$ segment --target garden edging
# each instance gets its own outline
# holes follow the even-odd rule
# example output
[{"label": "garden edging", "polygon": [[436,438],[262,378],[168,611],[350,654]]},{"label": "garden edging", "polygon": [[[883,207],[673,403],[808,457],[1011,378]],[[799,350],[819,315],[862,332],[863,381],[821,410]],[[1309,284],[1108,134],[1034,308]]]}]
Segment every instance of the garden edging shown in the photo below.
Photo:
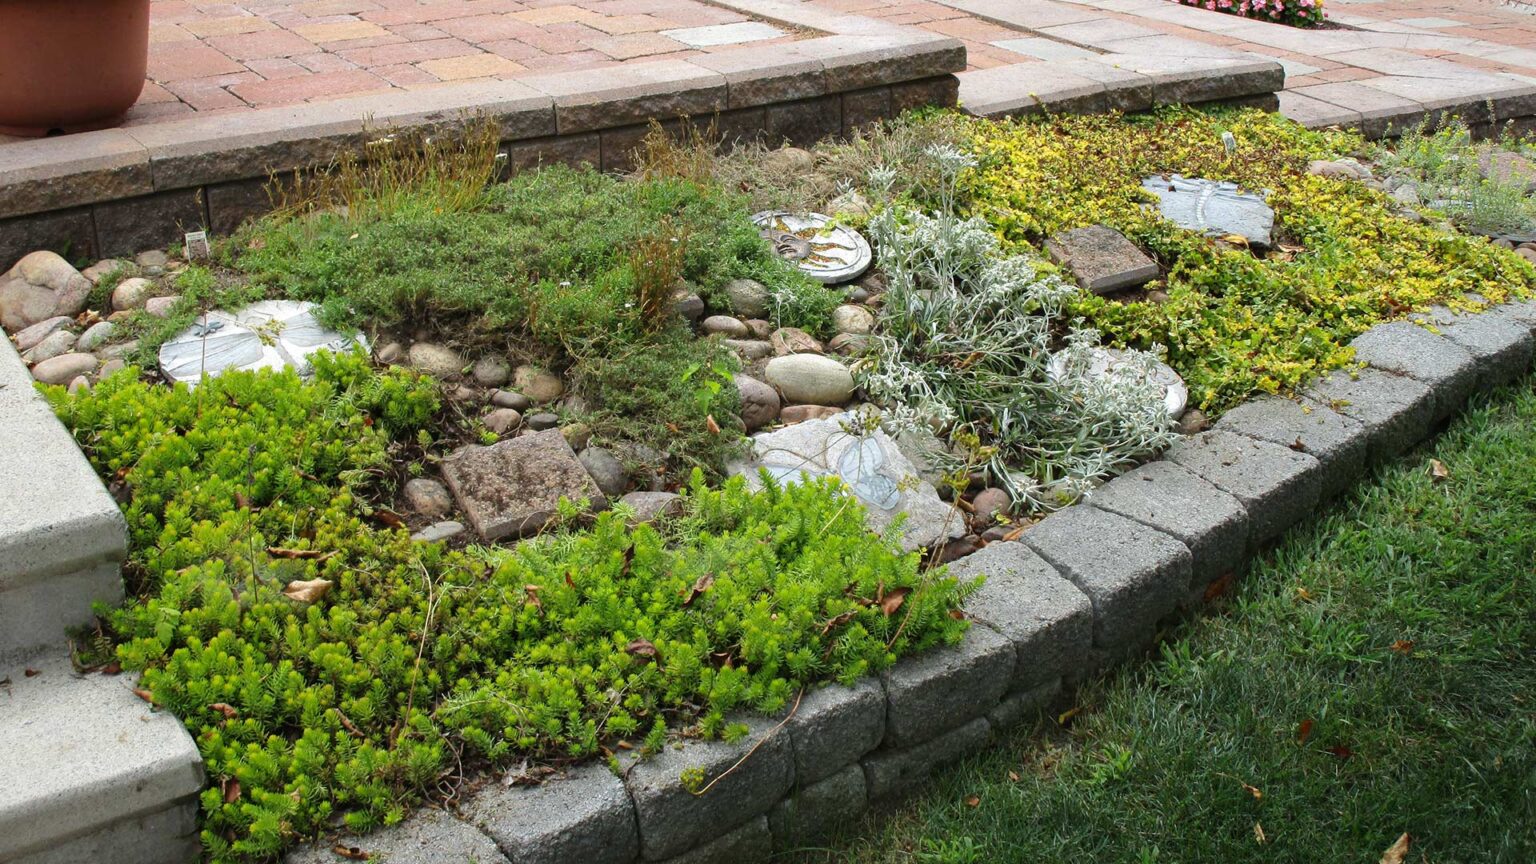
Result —
[{"label": "garden edging", "polygon": [[[689,742],[629,767],[621,779],[600,766],[583,766],[540,786],[495,786],[466,804],[461,819],[431,809],[366,838],[343,839],[375,853],[416,854],[415,860],[460,860],[471,853],[514,864],[755,861],[802,842],[923,780],[933,769],[985,746],[994,730],[1023,720],[1072,683],[1146,649],[1160,622],[1200,602],[1207,587],[1362,476],[1366,462],[1390,459],[1427,438],[1475,392],[1510,382],[1530,368],[1536,341],[1536,302],[1525,301],[1466,316],[1434,309],[1421,327],[1401,322],[1380,325],[1355,340],[1367,368],[1329,375],[1294,401],[1265,396],[1251,401],[1175,447],[1169,456],[1110,481],[1087,501],[1053,514],[1012,542],[998,542],[950,566],[956,576],[988,575],[987,584],[965,604],[975,625],[962,644],[902,660],[878,679],[811,691],[779,721],[750,718],[751,733],[740,742]],[[290,853],[289,864],[332,861],[327,843]],[[686,789],[680,775],[701,768],[710,790],[699,796]]]}]

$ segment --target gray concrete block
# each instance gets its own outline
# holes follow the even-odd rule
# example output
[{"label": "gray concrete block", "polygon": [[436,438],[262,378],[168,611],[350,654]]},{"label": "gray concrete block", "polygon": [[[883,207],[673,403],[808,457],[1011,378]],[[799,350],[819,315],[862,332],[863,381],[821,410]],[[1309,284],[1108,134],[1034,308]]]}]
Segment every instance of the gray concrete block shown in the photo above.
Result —
[{"label": "gray concrete block", "polygon": [[793,744],[796,782],[803,787],[816,783],[852,763],[879,745],[885,734],[886,697],[881,681],[872,677],[860,680],[852,687],[844,687],[834,683],[806,693],[788,726]]},{"label": "gray concrete block", "polygon": [[1428,385],[1415,379],[1372,369],[1363,369],[1353,374],[1341,371],[1331,373],[1307,389],[1304,396],[1362,423],[1368,431],[1370,453],[1373,460],[1389,459],[1407,450],[1429,436],[1436,422],[1435,395]]},{"label": "gray concrete block", "polygon": [[1025,545],[1017,542],[997,542],[948,566],[949,574],[965,581],[982,574],[987,578],[981,588],[964,602],[965,613],[972,619],[1002,634],[1015,646],[1016,658],[1008,689],[1027,689],[1077,674],[1087,665],[1092,647],[1093,621],[1092,604],[1086,595]]},{"label": "gray concrete block", "polygon": [[[790,734],[784,729],[775,729],[776,723],[754,717],[745,720],[752,731],[738,742],[692,741],[668,749],[634,765],[625,781],[637,813],[642,852],[646,860],[656,861],[679,855],[724,832],[768,811],[791,788],[795,778]],[[703,771],[703,786],[719,779],[706,793],[697,796],[682,785],[681,774],[694,770]],[[756,750],[744,761],[740,760],[756,746]]]},{"label": "gray concrete block", "polygon": [[200,860],[201,847],[197,823],[198,803],[195,797],[189,797],[167,809],[122,819],[90,834],[72,839],[16,859],[6,859],[7,864],[79,864],[84,861],[99,864],[189,864]]},{"label": "gray concrete block", "polygon": [[911,746],[957,727],[993,708],[1005,691],[1013,672],[1017,652],[1012,642],[985,626],[972,626],[959,645],[938,648],[907,657],[883,673],[887,702],[885,745],[891,747]]},{"label": "gray concrete block", "polygon": [[[132,842],[148,851],[161,843],[170,862],[183,849],[188,827],[176,809],[194,801],[203,784],[202,762],[191,737],[174,717],[156,710],[132,693],[133,676],[76,675],[63,653],[28,661],[37,674],[25,675],[22,666],[0,666],[0,678],[10,678],[9,688],[0,691],[0,852],[0,861],[24,860],[53,861],[64,859],[41,856],[44,851],[74,848],[117,848],[104,838],[139,833]],[[117,860],[109,855],[106,859],[83,857],[70,860]]]},{"label": "gray concrete block", "polygon": [[1167,461],[1156,461],[1141,466],[1111,481],[1092,493],[1089,500],[1092,506],[1133,520],[1169,535],[1183,543],[1191,552],[1191,582],[1186,587],[1186,594],[1202,592],[1211,581],[1237,568],[1246,556],[1249,531],[1249,515],[1237,499],[1178,465]]},{"label": "gray concrete block", "polygon": [[837,829],[851,823],[868,808],[864,770],[859,764],[851,764],[820,782],[799,788],[773,808],[768,817],[775,851],[785,851],[824,838]]},{"label": "gray concrete block", "polygon": [[916,746],[897,749],[883,749],[868,756],[862,762],[865,775],[867,795],[870,801],[876,801],[907,792],[925,780],[935,768],[951,763],[984,747],[990,739],[990,725],[985,718],[978,718],[958,728]]},{"label": "gray concrete block", "polygon": [[1208,431],[1186,439],[1170,449],[1165,457],[1235,497],[1249,514],[1249,547],[1253,548],[1276,537],[1311,514],[1321,498],[1322,467],[1316,458],[1288,447],[1223,431]]},{"label": "gray concrete block", "polygon": [[558,864],[575,860],[595,864],[628,864],[639,855],[639,839],[633,805],[622,781],[603,764],[592,764],[575,768],[536,787],[509,787],[493,784],[478,794],[466,809],[465,818],[491,838],[504,854],[517,864]]},{"label": "gray concrete block", "polygon": [[1377,325],[1354,339],[1350,344],[1356,351],[1356,359],[1378,369],[1410,377],[1428,385],[1435,394],[1435,420],[1442,420],[1459,410],[1470,395],[1476,382],[1477,369],[1472,357],[1464,348],[1413,323],[1400,321]]},{"label": "gray concrete block", "polygon": [[1189,549],[1173,537],[1117,515],[1081,504],[1056,512],[1024,532],[1021,540],[1081,589],[1091,600],[1094,612],[1092,669],[1111,661],[1129,656],[1151,642],[1158,620],[1175,610],[1186,594],[1193,566]]},{"label": "gray concrete block", "polygon": [[1047,706],[1062,691],[1062,681],[1058,679],[1026,690],[1017,690],[1006,695],[997,706],[986,717],[994,730],[1003,730],[1017,726],[1033,718],[1039,711]]},{"label": "gray concrete block", "polygon": [[1487,389],[1511,383],[1530,370],[1535,342],[1531,327],[1522,322],[1500,315],[1484,313],[1457,313],[1443,307],[1433,307],[1427,316],[1421,316],[1423,323],[1439,335],[1462,347],[1472,356],[1477,367],[1477,388]]},{"label": "gray concrete block", "polygon": [[284,858],[284,864],[331,864],[342,859],[331,851],[336,845],[359,848],[369,856],[368,860],[385,864],[510,864],[492,840],[473,827],[440,810],[422,809],[398,824],[359,837],[348,835],[333,841],[324,841],[298,848]]},{"label": "gray concrete block", "polygon": [[1525,326],[1536,336],[1536,301],[1514,301],[1497,306],[1485,313],[1498,316]]},{"label": "gray concrete block", "polygon": [[[767,816],[760,815],[746,823],[715,838],[683,854],[666,860],[665,864],[755,864],[766,861],[772,855],[773,839]],[[569,859],[575,861],[582,859]]]},{"label": "gray concrete block", "polygon": [[1364,424],[1324,405],[1274,396],[1259,396],[1229,411],[1218,420],[1213,428],[1288,447],[1316,458],[1322,467],[1321,498],[1328,499],[1348,489],[1363,476],[1368,465],[1370,435]]}]

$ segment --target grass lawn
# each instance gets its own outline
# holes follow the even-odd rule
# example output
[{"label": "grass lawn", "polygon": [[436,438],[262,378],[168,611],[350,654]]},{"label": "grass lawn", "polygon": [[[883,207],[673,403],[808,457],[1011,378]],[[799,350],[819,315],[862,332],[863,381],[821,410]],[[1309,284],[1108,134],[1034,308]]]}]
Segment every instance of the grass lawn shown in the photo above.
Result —
[{"label": "grass lawn", "polygon": [[[1179,862],[1527,862],[1536,861],[1536,393],[1530,380],[1484,399],[1438,440],[1393,465],[1254,564],[1211,614],[1172,633],[1157,658],[1082,688],[1063,727],[1054,715],[946,773],[920,796],[823,849],[803,850],[794,859],[819,862]],[[1404,832],[1412,836],[1406,858],[1382,857]]]}]

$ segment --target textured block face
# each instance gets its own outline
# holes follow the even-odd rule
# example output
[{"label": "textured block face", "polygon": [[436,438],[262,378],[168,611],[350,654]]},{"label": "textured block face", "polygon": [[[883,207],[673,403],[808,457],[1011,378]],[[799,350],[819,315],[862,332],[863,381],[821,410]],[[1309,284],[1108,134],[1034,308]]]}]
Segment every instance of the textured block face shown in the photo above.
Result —
[{"label": "textured block face", "polygon": [[965,611],[972,620],[1002,634],[1015,647],[1016,659],[1009,689],[1028,689],[1071,676],[1088,664],[1093,628],[1092,604],[1085,594],[1021,542],[996,543],[949,566],[949,574],[963,580],[985,574],[984,585],[966,601]]},{"label": "textured block face", "polygon": [[1017,726],[1033,718],[1037,712],[1046,707],[1061,692],[1063,683],[1060,679],[1030,689],[1015,691],[1006,695],[996,708],[989,712],[987,718],[993,729],[1002,730]]},{"label": "textured block face", "polygon": [[[663,864],[755,864],[767,861],[772,854],[773,840],[767,816],[759,816],[684,854],[666,860]],[[573,861],[582,859],[567,859]]]},{"label": "textured block face", "polygon": [[[412,862],[416,864],[460,864],[465,861],[480,864],[510,864],[491,839],[471,826],[442,811],[423,808],[401,823],[360,837],[347,839],[344,845],[362,848],[369,854],[370,860]],[[297,850],[284,858],[284,864],[327,864],[340,859],[331,850],[332,844],[317,844]]]},{"label": "textured block face", "polygon": [[[788,732],[774,728],[774,724],[755,717],[746,721],[752,731],[735,744],[721,741],[690,742],[634,764],[624,783],[636,808],[643,858],[655,862],[679,855],[766,812],[788,792],[793,783],[793,755]],[[717,780],[705,795],[695,795],[682,785],[681,774],[695,770],[702,771],[705,785]],[[741,760],[756,745],[750,759]]]},{"label": "textured block face", "polygon": [[1053,236],[1047,244],[1047,249],[1053,259],[1069,268],[1080,286],[1097,294],[1108,294],[1142,285],[1160,275],[1156,263],[1119,232],[1102,225],[1097,225],[1065,231]]},{"label": "textured block face", "polygon": [[954,728],[994,707],[1006,689],[1014,669],[1016,650],[1008,640],[986,627],[972,627],[959,645],[935,649],[909,657],[883,674],[887,699],[885,746],[907,747],[927,740]]},{"label": "textured block face", "polygon": [[1192,437],[1170,449],[1167,458],[1237,499],[1248,513],[1250,549],[1272,539],[1307,517],[1320,500],[1322,473],[1320,462],[1310,456],[1287,447],[1221,431],[1210,431]]},{"label": "textured block face", "polygon": [[562,498],[603,503],[605,498],[558,429],[550,429],[485,446],[464,446],[443,462],[444,477],[458,504],[483,540],[490,541],[510,536],[517,537],[534,533],[554,515]]},{"label": "textured block face", "polygon": [[848,824],[868,808],[864,769],[855,763],[817,783],[799,788],[772,810],[768,816],[775,850],[787,850],[818,840],[837,828]]},{"label": "textured block face", "polygon": [[1091,599],[1094,613],[1094,666],[1133,654],[1151,640],[1158,620],[1175,609],[1184,597],[1190,581],[1191,557],[1189,550],[1173,537],[1122,517],[1085,505],[1078,505],[1057,512],[1025,532],[1021,540],[1081,590]]},{"label": "textured block face", "polygon": [[567,861],[581,861],[596,864],[627,864],[639,855],[639,839],[632,804],[622,782],[603,764],[592,764],[574,769],[563,776],[533,787],[502,787],[497,784],[478,794],[466,815],[508,856],[518,864],[560,864]]},{"label": "textured block face", "polygon": [[796,781],[802,788],[816,783],[852,763],[879,745],[885,733],[885,691],[879,680],[867,677],[850,688],[832,684],[806,693],[788,726],[793,742]]},{"label": "textured block face", "polygon": [[928,777],[935,767],[952,762],[985,746],[990,738],[990,725],[985,718],[977,718],[959,728],[913,747],[898,749],[883,749],[863,759],[867,795],[871,802],[909,791]]},{"label": "textured block face", "polygon": [[1427,384],[1413,378],[1365,368],[1355,375],[1343,372],[1331,373],[1306,391],[1306,397],[1362,423],[1368,431],[1371,457],[1376,460],[1392,458],[1428,437],[1436,422],[1436,396]]},{"label": "textured block face", "polygon": [[1263,395],[1234,408],[1217,421],[1213,428],[1284,446],[1314,456],[1323,467],[1321,495],[1325,500],[1345,490],[1363,475],[1368,464],[1369,432],[1362,423],[1321,404]]},{"label": "textured block face", "polygon": [[1374,327],[1351,342],[1358,359],[1377,369],[1407,376],[1426,384],[1435,395],[1435,421],[1445,419],[1461,407],[1471,393],[1476,381],[1477,369],[1471,355],[1461,346],[1418,325],[1406,322],[1393,322]]},{"label": "textured block face", "polygon": [[1184,543],[1191,553],[1191,581],[1186,593],[1202,592],[1206,584],[1241,565],[1247,550],[1249,523],[1247,512],[1237,499],[1182,467],[1165,460],[1146,464],[1113,480],[1093,493],[1090,499],[1092,506],[1138,522],[1170,535]]},{"label": "textured block face", "polygon": [[1533,351],[1533,336],[1529,325],[1502,315],[1488,313],[1458,314],[1444,308],[1434,308],[1426,318],[1427,323],[1441,336],[1463,348],[1473,357],[1478,373],[1477,386],[1482,390],[1511,383],[1530,369]]}]

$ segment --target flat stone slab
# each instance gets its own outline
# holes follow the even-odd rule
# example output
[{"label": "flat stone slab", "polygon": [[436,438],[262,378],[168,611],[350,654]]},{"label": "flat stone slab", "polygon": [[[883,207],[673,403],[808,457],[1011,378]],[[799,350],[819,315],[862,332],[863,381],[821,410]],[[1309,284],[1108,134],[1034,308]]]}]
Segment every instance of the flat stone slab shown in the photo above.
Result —
[{"label": "flat stone slab", "polygon": [[1214,237],[1240,236],[1251,246],[1266,248],[1271,244],[1274,213],[1262,197],[1242,191],[1236,183],[1184,177],[1176,174],[1167,177],[1156,176],[1143,179],[1142,187],[1157,197],[1159,210],[1163,216],[1183,228]]},{"label": "flat stone slab", "polygon": [[1247,512],[1249,523],[1249,545],[1252,549],[1276,537],[1311,514],[1320,500],[1322,477],[1321,465],[1315,458],[1291,448],[1223,431],[1212,430],[1190,437],[1170,448],[1165,457],[1237,499]]},{"label": "flat stone slab", "polygon": [[1201,594],[1210,582],[1240,567],[1246,556],[1249,533],[1249,515],[1237,499],[1178,465],[1162,460],[1148,463],[1118,477],[1091,493],[1089,500],[1094,507],[1128,518],[1174,537],[1185,544],[1191,552],[1191,581],[1187,591],[1192,595]]},{"label": "flat stone slab", "polygon": [[605,497],[558,429],[548,429],[485,446],[472,445],[461,448],[443,461],[443,476],[459,507],[483,541],[489,542],[506,537],[521,537],[535,533],[555,515],[560,499],[586,499],[599,507],[605,503]]},{"label": "flat stone slab", "polygon": [[232,313],[220,310],[208,312],[181,334],[162,345],[158,355],[161,371],[170,381],[196,384],[205,374],[212,378],[231,369],[249,370],[295,368],[301,376],[308,376],[312,369],[308,356],[319,350],[339,352],[356,347],[368,348],[362,335],[347,335],[324,328],[314,318],[315,304],[300,301],[272,300],[259,302]]},{"label": "flat stone slab", "polygon": [[580,766],[537,786],[492,786],[475,796],[466,814],[515,864],[562,864],[576,860],[593,864],[628,864],[639,855],[639,838],[632,804],[622,782],[604,763]]},{"label": "flat stone slab", "polygon": [[1470,353],[1459,345],[1416,324],[1401,321],[1377,325],[1354,339],[1349,345],[1355,350],[1355,358],[1377,369],[1411,377],[1426,384],[1435,394],[1435,421],[1445,419],[1461,407],[1471,394],[1476,382],[1477,368]]},{"label": "flat stone slab", "polygon": [[961,644],[934,649],[908,657],[882,674],[887,700],[885,746],[908,747],[930,739],[990,710],[1001,699],[1012,677],[1017,653],[1014,645],[1000,634],[984,626],[973,626],[966,633]]},{"label": "flat stone slab", "polygon": [[1345,491],[1364,475],[1369,462],[1369,431],[1359,421],[1319,403],[1273,396],[1259,396],[1229,411],[1218,420],[1213,428],[1288,447],[1316,458],[1323,467],[1321,498],[1327,499]]},{"label": "flat stone slab", "polygon": [[1151,641],[1158,621],[1175,610],[1186,596],[1193,564],[1189,550],[1172,536],[1091,506],[1076,505],[1054,513],[1023,533],[1021,540],[1088,596],[1094,609],[1093,668],[1102,667],[1107,661],[1131,656]]},{"label": "flat stone slab", "polygon": [[761,211],[751,217],[778,254],[810,277],[825,284],[837,284],[855,279],[868,269],[873,261],[873,252],[867,240],[855,230],[836,224],[831,217],[818,213],[795,213],[787,211]]},{"label": "flat stone slab", "polygon": [[1389,459],[1409,449],[1430,435],[1437,420],[1436,395],[1429,385],[1410,377],[1368,368],[1353,373],[1338,371],[1331,373],[1308,388],[1304,396],[1362,423],[1368,432],[1370,453],[1373,460]]},{"label": "flat stone slab", "polygon": [[329,864],[346,859],[331,851],[337,845],[361,850],[372,861],[417,864],[509,864],[509,860],[498,849],[496,843],[475,828],[440,810],[420,809],[400,823],[362,836],[345,836],[334,842],[322,842],[299,848],[284,857],[284,864]]},{"label": "flat stone slab", "polygon": [[1530,327],[1519,321],[1487,311],[1479,313],[1458,313],[1443,307],[1433,307],[1421,320],[1436,333],[1467,351],[1477,365],[1479,390],[1509,384],[1523,375],[1531,368],[1534,340]]},{"label": "flat stone slab", "polygon": [[1047,240],[1046,249],[1053,261],[1068,268],[1080,286],[1096,294],[1108,294],[1140,286],[1158,277],[1160,272],[1157,264],[1120,232],[1101,224],[1058,233]]},{"label": "flat stone slab", "polygon": [[889,435],[880,430],[864,431],[864,417],[849,411],[827,418],[808,420],[787,427],[752,436],[753,460],[728,464],[729,474],[746,476],[750,487],[759,486],[758,470],[763,467],[780,483],[794,482],[804,477],[837,476],[867,508],[867,523],[873,531],[884,532],[899,514],[907,514],[900,540],[903,549],[911,551],[965,535],[965,519],[950,505],[940,499],[934,486],[926,481]]},{"label": "flat stone slab", "polygon": [[701,48],[748,43],[779,38],[788,34],[784,31],[765,22],[745,21],[733,23],[674,29],[660,31],[660,35],[670,38],[694,48]]}]

